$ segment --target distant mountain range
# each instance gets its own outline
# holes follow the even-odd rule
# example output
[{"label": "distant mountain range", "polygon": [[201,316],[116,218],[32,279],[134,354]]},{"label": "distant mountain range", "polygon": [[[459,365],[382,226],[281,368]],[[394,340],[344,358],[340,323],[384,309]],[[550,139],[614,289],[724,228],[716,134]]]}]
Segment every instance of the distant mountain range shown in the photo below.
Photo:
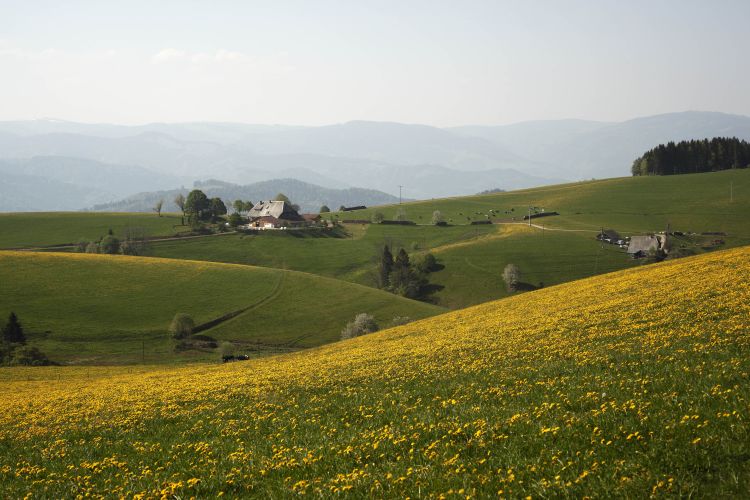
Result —
[{"label": "distant mountain range", "polygon": [[190,181],[179,177],[158,173],[136,166],[106,164],[89,159],[59,157],[35,157],[28,159],[0,159],[0,211],[78,210],[84,207],[125,197],[146,188],[155,189],[166,189]]},{"label": "distant mountain range", "polygon": [[[0,122],[0,210],[29,210],[82,208],[131,196],[138,192],[175,189],[201,179],[214,178],[242,186],[275,179],[295,179],[330,189],[367,188],[397,196],[401,185],[404,196],[419,199],[469,194],[495,188],[509,190],[573,180],[629,175],[631,162],[647,150],[663,142],[731,135],[750,141],[750,117],[710,112],[685,112],[651,116],[617,123],[570,120],[527,122],[503,126],[468,126],[443,129],[422,125],[357,121],[321,127],[299,127],[221,123],[150,124],[141,126],[75,123],[56,120]],[[44,196],[34,192],[34,185],[44,186]]]},{"label": "distant mountain range", "polygon": [[[238,185],[213,179],[196,182],[193,187],[201,190],[209,197],[220,197],[231,211],[230,203],[234,200],[239,199],[256,203],[261,200],[269,200],[279,193],[283,193],[301,208],[302,212],[316,213],[323,204],[336,211],[340,206],[373,205],[391,204],[397,202],[399,198],[379,191],[359,188],[333,189],[325,188],[293,179],[282,179],[260,182],[247,185]],[[163,211],[180,211],[173,201],[178,194],[188,195],[189,189],[175,189],[140,193],[116,202],[96,205],[89,209],[93,211],[122,212],[150,212],[158,200],[164,200]]]},{"label": "distant mountain range", "polygon": [[492,127],[471,126],[448,129],[455,133],[466,136],[479,137],[511,150],[517,155],[535,163],[538,167],[536,174],[541,176],[550,175],[562,177],[571,180],[625,176],[630,175],[630,168],[634,160],[646,151],[660,144],[674,141],[720,137],[734,137],[750,140],[750,117],[723,113],[691,111],[650,116],[617,123],[570,120],[526,122],[512,125]]}]

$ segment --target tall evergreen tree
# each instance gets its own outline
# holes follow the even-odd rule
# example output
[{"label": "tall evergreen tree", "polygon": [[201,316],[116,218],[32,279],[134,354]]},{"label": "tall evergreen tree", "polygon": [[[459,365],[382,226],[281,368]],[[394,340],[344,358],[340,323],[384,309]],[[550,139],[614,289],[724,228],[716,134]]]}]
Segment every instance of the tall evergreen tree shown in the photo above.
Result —
[{"label": "tall evergreen tree", "polygon": [[388,245],[384,245],[383,249],[380,256],[380,261],[378,267],[378,279],[379,281],[378,286],[383,289],[387,288],[390,284],[390,273],[392,272],[394,265],[394,259]]},{"label": "tall evergreen tree", "polygon": [[7,323],[2,330],[2,337],[5,342],[20,344],[25,344],[26,341],[22,326],[19,321],[15,313],[11,312]]}]

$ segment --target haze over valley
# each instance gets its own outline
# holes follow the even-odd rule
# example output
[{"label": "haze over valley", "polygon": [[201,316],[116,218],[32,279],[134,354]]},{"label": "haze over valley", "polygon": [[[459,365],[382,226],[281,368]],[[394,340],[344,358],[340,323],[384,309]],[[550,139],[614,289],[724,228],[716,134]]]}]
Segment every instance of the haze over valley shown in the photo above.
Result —
[{"label": "haze over valley", "polygon": [[[721,136],[750,139],[750,117],[710,112],[681,112],[634,119],[619,123],[576,120],[537,121],[501,126],[470,126],[446,128],[385,122],[354,121],[336,125],[313,127],[219,123],[152,124],[140,126],[72,123],[58,120],[0,121],[0,211],[19,211],[101,209],[118,207],[147,212],[151,205],[126,200],[136,194],[141,201],[155,198],[145,192],[173,190],[211,179],[241,185],[291,178],[321,188],[339,190],[359,188],[371,193],[355,203],[353,197],[332,196],[329,203],[338,205],[338,200],[352,200],[352,204],[384,203],[399,195],[399,184],[405,199],[422,199],[473,194],[490,189],[510,190],[584,179],[628,176],[633,160],[650,147],[671,141]],[[246,189],[246,198],[272,197],[277,191],[263,191],[263,184]]]}]

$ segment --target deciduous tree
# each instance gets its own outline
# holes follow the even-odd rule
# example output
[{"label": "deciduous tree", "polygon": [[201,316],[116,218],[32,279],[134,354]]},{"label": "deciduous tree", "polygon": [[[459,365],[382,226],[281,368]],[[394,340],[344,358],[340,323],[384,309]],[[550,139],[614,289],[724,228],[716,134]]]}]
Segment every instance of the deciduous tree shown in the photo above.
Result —
[{"label": "deciduous tree", "polygon": [[184,338],[192,334],[195,324],[191,316],[184,313],[177,313],[174,317],[169,328],[169,332],[174,338],[179,339]]},{"label": "deciduous tree", "polygon": [[191,191],[185,201],[184,208],[185,212],[191,222],[198,220],[202,220],[207,213],[209,208],[209,201],[206,195],[200,190],[195,190]]},{"label": "deciduous tree", "polygon": [[163,207],[164,201],[163,199],[159,199],[161,200],[157,201],[153,208],[153,212],[154,210],[160,218],[161,216],[161,212]]},{"label": "deciduous tree", "polygon": [[181,210],[182,216],[182,225],[184,225],[185,209],[185,202],[186,200],[184,196],[180,193],[173,200],[176,206]]},{"label": "deciduous tree", "polygon": [[521,278],[521,273],[519,268],[514,264],[509,264],[505,266],[503,272],[502,277],[504,281],[509,292],[516,291]]}]

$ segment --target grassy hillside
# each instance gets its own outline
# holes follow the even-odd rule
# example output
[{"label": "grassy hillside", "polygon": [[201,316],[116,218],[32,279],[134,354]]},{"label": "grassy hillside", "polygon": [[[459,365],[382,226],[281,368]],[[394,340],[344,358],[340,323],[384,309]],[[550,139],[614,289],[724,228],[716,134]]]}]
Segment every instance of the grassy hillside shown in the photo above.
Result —
[{"label": "grassy hillside", "polygon": [[185,228],[181,226],[181,218],[173,214],[163,214],[161,218],[155,214],[61,212],[0,213],[0,248],[4,249],[37,246],[47,246],[77,243],[80,239],[92,240],[102,236],[111,228],[116,235],[122,235],[127,227],[141,228],[150,236],[170,236]]},{"label": "grassy hillside", "polygon": [[[663,231],[669,222],[674,230],[699,232],[708,231],[721,231],[750,239],[750,226],[747,222],[747,214],[750,209],[750,169],[699,174],[618,178],[542,187],[497,194],[406,203],[401,206],[407,218],[419,222],[429,223],[434,210],[440,210],[445,218],[457,224],[483,219],[492,209],[498,213],[497,218],[520,218],[527,214],[529,206],[543,207],[548,211],[557,211],[562,215],[543,219],[537,222],[554,227],[591,230],[598,231],[602,226],[624,232]],[[392,219],[399,207],[395,205],[337,214],[343,218],[361,219],[370,217],[376,210],[383,213],[386,219]],[[730,202],[730,187],[734,192]]]},{"label": "grassy hillside", "polygon": [[172,318],[177,312],[189,313],[198,325],[248,307],[245,312],[203,333],[216,339],[236,341],[244,349],[309,347],[337,340],[343,326],[359,312],[369,312],[384,325],[395,316],[423,317],[441,312],[440,308],[357,285],[290,271],[210,263],[116,256],[19,252],[0,252],[0,316],[4,320],[11,311],[16,312],[26,329],[30,343],[39,347],[55,361],[82,363],[165,362],[189,359],[217,359],[217,353],[209,351],[175,353],[173,343],[166,332]]},{"label": "grassy hillside", "polygon": [[221,238],[208,238],[180,241],[159,242],[153,245],[152,252],[155,256],[179,259],[195,259],[293,269],[371,285],[370,273],[378,251],[386,244],[405,247],[411,252],[434,248],[492,233],[495,229],[491,227],[469,227],[465,226],[442,228],[427,226],[412,227],[356,224],[347,226],[329,236],[307,235],[303,232],[267,232],[245,235],[228,235]]},{"label": "grassy hillside", "polygon": [[71,496],[92,493],[116,496],[284,496],[298,491],[327,497],[342,493],[359,496],[641,497],[656,496],[740,497],[750,495],[750,334],[747,326],[750,298],[750,249],[743,248],[605,275],[459,311],[310,351],[222,366],[206,366],[128,373],[98,369],[85,378],[79,368],[40,369],[27,381],[28,370],[4,369],[0,388],[6,396],[0,414],[0,486],[7,496]]},{"label": "grassy hillside", "polygon": [[[347,225],[348,236],[337,238],[303,237],[281,233],[164,242],[153,245],[154,254],[162,257],[230,262],[295,269],[372,286],[372,271],[377,251],[386,243],[415,252],[433,251],[446,268],[430,276],[433,282],[444,287],[433,296],[440,305],[453,308],[476,304],[508,295],[501,277],[503,268],[510,263],[520,266],[526,289],[556,284],[638,265],[616,246],[598,244],[594,237],[602,227],[615,229],[624,235],[664,230],[669,222],[674,230],[688,232],[726,232],[722,238],[728,247],[750,244],[750,170],[664,177],[624,178],[548,187],[491,195],[416,202],[403,205],[407,217],[421,223],[429,224],[434,210],[438,210],[455,225],[447,227],[420,226]],[[562,215],[534,220],[546,230],[512,225],[466,225],[472,220],[484,219],[491,209],[497,211],[494,220],[519,221],[530,203]],[[368,219],[374,211],[381,211],[390,220],[399,207],[391,206],[339,214],[340,218]],[[709,237],[686,243],[691,251],[704,252],[700,244],[716,237]],[[733,189],[733,201],[729,200],[730,182]]]}]

